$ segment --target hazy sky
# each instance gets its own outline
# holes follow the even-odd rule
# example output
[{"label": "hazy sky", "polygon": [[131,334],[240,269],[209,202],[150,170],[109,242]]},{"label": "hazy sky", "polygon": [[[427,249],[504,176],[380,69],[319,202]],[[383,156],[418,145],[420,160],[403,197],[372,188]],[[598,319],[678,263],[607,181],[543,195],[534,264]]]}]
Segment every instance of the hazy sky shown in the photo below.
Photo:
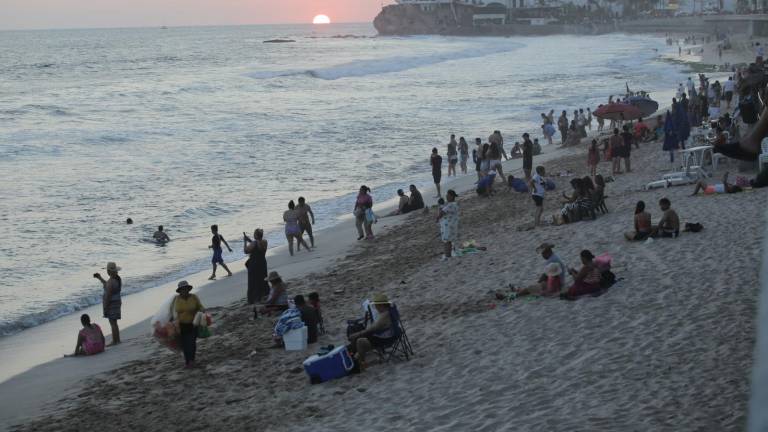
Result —
[{"label": "hazy sky", "polygon": [[89,27],[169,26],[188,25],[253,24],[292,23],[309,23],[316,14],[326,14],[335,22],[370,22],[380,10],[382,0],[0,0],[0,29],[74,28]]}]

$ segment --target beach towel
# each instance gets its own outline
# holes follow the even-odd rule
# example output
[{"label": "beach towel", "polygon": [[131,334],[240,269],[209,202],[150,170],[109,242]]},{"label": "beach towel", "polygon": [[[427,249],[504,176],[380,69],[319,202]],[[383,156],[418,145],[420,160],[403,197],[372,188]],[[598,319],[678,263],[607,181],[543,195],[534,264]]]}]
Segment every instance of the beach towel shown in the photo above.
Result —
[{"label": "beach towel", "polygon": [[290,330],[294,330],[303,327],[304,323],[301,319],[301,312],[296,308],[289,308],[281,314],[274,328],[274,332],[273,333],[275,337],[281,337]]}]

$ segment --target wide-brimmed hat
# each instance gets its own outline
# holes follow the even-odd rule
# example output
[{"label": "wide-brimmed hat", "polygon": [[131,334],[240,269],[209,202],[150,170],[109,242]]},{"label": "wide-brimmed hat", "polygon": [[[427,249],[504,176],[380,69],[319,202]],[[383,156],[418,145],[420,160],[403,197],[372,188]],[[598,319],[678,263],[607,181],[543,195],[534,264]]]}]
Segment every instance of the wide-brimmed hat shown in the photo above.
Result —
[{"label": "wide-brimmed hat", "polygon": [[176,292],[180,293],[184,290],[190,290],[194,287],[185,280],[183,280],[178,283],[177,287]]},{"label": "wide-brimmed hat", "polygon": [[272,271],[272,273],[271,271],[266,279],[265,277],[265,281],[267,281],[271,282],[277,280],[282,279],[278,272],[276,271]]},{"label": "wide-brimmed hat", "polygon": [[555,263],[549,263],[545,268],[545,274],[548,276],[557,276],[561,275],[562,270],[559,264]]},{"label": "wide-brimmed hat", "polygon": [[551,250],[552,249],[555,247],[554,244],[548,243],[545,242],[538,246],[536,250],[538,252],[542,252],[549,249]]},{"label": "wide-brimmed hat", "polygon": [[121,267],[117,266],[115,262],[108,262],[106,266],[106,270],[109,271],[114,271],[116,272],[121,270]]},{"label": "wide-brimmed hat", "polygon": [[390,304],[390,302],[386,294],[374,294],[370,303],[373,305],[384,304]]}]

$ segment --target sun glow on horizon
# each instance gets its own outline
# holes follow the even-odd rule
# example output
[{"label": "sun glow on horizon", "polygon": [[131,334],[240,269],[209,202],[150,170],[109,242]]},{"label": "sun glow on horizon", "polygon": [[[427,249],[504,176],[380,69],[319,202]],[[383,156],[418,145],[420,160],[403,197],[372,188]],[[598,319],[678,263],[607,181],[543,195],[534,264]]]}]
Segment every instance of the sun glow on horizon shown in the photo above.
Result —
[{"label": "sun glow on horizon", "polygon": [[330,24],[331,22],[330,18],[326,15],[322,14],[315,16],[313,20],[313,24]]}]

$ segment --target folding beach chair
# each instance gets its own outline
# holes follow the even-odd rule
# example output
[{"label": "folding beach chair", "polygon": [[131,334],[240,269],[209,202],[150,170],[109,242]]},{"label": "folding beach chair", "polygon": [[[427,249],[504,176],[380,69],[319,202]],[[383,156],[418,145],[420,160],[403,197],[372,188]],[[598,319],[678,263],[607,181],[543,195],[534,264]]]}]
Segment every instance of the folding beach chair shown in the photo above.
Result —
[{"label": "folding beach chair", "polygon": [[[396,305],[393,302],[390,307],[390,316],[393,327],[393,342],[386,346],[381,346],[375,347],[375,351],[383,363],[387,363],[393,358],[407,361],[414,353]],[[367,327],[368,321],[373,322],[373,313],[369,305],[365,324]]]}]

